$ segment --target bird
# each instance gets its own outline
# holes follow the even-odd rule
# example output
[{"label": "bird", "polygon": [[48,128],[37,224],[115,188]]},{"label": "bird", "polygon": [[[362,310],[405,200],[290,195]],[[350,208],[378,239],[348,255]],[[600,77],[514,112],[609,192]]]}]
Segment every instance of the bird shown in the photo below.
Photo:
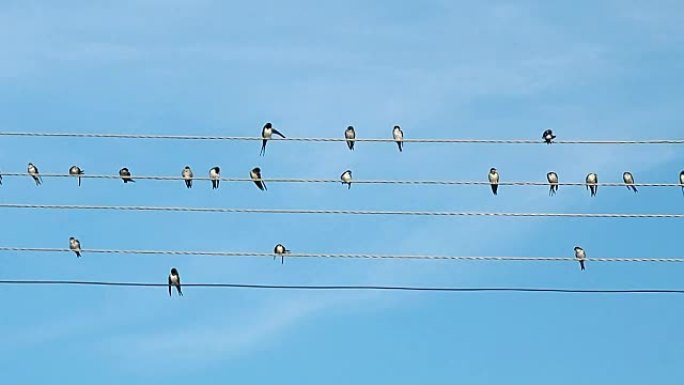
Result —
[{"label": "bird", "polygon": [[596,195],[598,188],[598,177],[596,173],[589,173],[586,178],[586,188],[590,190],[591,194],[592,197]]},{"label": "bird", "polygon": [[131,178],[131,174],[128,168],[125,167],[119,170],[119,174],[124,183],[133,182],[135,182],[136,181]]},{"label": "bird", "polygon": [[581,269],[581,270],[585,270],[586,253],[582,247],[577,246],[574,248],[575,254],[575,258],[579,261]]},{"label": "bird", "polygon": [[267,142],[271,138],[273,134],[279,135],[282,139],[286,137],[276,129],[272,127],[272,123],[268,122],[269,123],[266,123],[262,129],[262,133],[261,135],[263,139],[262,144],[260,155],[265,155],[266,148]]},{"label": "bird", "polygon": [[680,184],[682,187],[682,191],[684,195],[684,170],[682,170],[679,176]]},{"label": "bird", "polygon": [[556,137],[551,129],[547,129],[543,132],[542,136],[543,140],[548,144],[551,144],[552,142]]},{"label": "bird", "polygon": [[627,171],[623,173],[623,180],[628,190],[632,190],[635,194],[636,193],[638,192],[636,187],[633,175],[629,172]]},{"label": "bird", "polygon": [[220,170],[219,166],[215,166],[209,170],[209,176],[212,183],[212,189],[217,189],[219,188],[220,180]]},{"label": "bird", "polygon": [[185,166],[182,172],[182,176],[188,189],[192,187],[193,176],[193,172],[189,166]]},{"label": "bird", "polygon": [[73,165],[69,170],[69,175],[74,176],[78,178],[78,186],[81,186],[81,177],[84,173],[85,172],[78,167],[79,166]]},{"label": "bird", "polygon": [[393,128],[392,132],[393,138],[396,142],[401,153],[403,150],[403,132],[400,127],[401,126],[395,125]]},{"label": "bird", "polygon": [[547,179],[550,185],[549,195],[551,196],[555,195],[558,190],[559,186],[558,183],[559,181],[558,176],[556,172],[551,171],[547,173]]},{"label": "bird", "polygon": [[254,167],[250,172],[250,177],[255,184],[259,189],[263,191],[267,190],[265,183],[262,179],[261,173],[261,169],[258,167]]},{"label": "bird", "polygon": [[74,237],[70,237],[69,240],[69,248],[75,253],[77,257],[81,257],[81,248],[80,241]]},{"label": "bird", "polygon": [[346,141],[347,144],[350,150],[354,150],[355,136],[355,130],[353,126],[348,126],[345,131],[344,134]]},{"label": "bird", "polygon": [[491,168],[488,175],[488,179],[490,183],[492,191],[494,195],[498,195],[497,194],[499,179],[499,175],[496,169],[497,168]]},{"label": "bird", "polygon": [[277,255],[281,257],[281,264],[285,263],[284,262],[284,255],[290,252],[290,250],[288,250],[281,244],[277,244],[274,248],[274,255],[274,261]]},{"label": "bird", "polygon": [[352,179],[352,171],[350,170],[345,170],[341,175],[342,184],[348,184],[348,189],[352,188],[351,187]]},{"label": "bird", "polygon": [[27,170],[29,174],[33,179],[35,182],[36,186],[42,184],[42,179],[39,173],[38,169],[34,164],[29,162],[28,165]]},{"label": "bird", "polygon": [[179,296],[183,296],[182,290],[181,287],[181,281],[180,276],[177,269],[175,267],[171,269],[168,279],[168,288],[169,296],[171,296],[172,292],[172,286],[176,287]]}]

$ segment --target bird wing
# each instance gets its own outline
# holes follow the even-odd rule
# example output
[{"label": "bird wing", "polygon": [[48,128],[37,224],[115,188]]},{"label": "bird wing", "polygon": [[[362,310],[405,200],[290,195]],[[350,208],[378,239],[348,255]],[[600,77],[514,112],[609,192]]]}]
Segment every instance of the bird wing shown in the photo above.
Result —
[{"label": "bird wing", "polygon": [[171,276],[169,276],[168,279],[168,288],[169,296],[171,296],[171,292],[172,282]]},{"label": "bird wing", "polygon": [[282,138],[285,138],[285,136],[276,129],[274,128],[272,128],[272,132],[277,135],[278,135]]}]

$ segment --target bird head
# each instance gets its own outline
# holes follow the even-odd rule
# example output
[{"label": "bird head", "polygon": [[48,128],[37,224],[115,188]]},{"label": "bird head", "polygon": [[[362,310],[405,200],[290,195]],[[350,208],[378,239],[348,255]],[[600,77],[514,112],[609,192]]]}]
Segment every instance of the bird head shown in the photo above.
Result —
[{"label": "bird head", "polygon": [[489,172],[492,174],[493,174],[497,173],[497,169],[495,168],[491,168]]},{"label": "bird head", "polygon": [[252,172],[256,174],[260,173],[261,171],[259,167],[256,167],[252,169]]},{"label": "bird head", "polygon": [[270,128],[268,129],[272,128],[272,123],[268,122],[264,125],[264,128]]},{"label": "bird head", "polygon": [[173,275],[177,275],[178,273],[177,269],[175,267],[171,269],[171,274]]}]

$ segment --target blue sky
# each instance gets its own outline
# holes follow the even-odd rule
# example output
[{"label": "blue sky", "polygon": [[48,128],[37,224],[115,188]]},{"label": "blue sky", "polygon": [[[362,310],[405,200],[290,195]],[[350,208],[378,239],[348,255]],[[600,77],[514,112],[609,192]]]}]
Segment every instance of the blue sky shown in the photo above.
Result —
[{"label": "blue sky", "polygon": [[[229,2],[167,0],[104,2],[3,1],[0,5],[0,126],[2,130],[200,134],[254,136],[268,120],[288,136],[342,136],[345,127],[353,123],[359,137],[389,137],[393,124],[401,124],[407,138],[537,138],[549,126],[563,139],[682,138],[683,5],[672,0],[650,5],[638,1],[516,2],[362,2],[269,1]],[[684,373],[683,303],[676,296],[644,296],[251,291],[187,288],[184,298],[168,298],[165,289],[2,286],[0,359],[2,383],[44,383],[49,380],[107,384],[191,383],[376,384],[488,384],[681,383]],[[590,256],[680,256],[679,220],[630,220],[304,216],[3,210],[2,246],[66,247],[69,236],[78,236],[85,248],[113,248],[271,251],[276,242],[298,252],[355,252],[472,255],[571,256],[574,245],[582,245]],[[562,181],[581,181],[590,170],[603,181],[619,182],[623,171],[632,170],[638,182],[676,182],[684,160],[677,146],[511,146],[408,144],[400,154],[394,144],[358,143],[353,153],[342,143],[272,142],[261,159],[258,142],[195,142],[2,138],[0,171],[23,171],[30,160],[44,172],[65,172],[75,163],[91,174],[112,174],[125,165],[138,175],[177,175],[187,163],[201,176],[218,164],[224,176],[246,176],[252,167],[261,166],[265,177],[337,178],[348,167],[361,179],[438,179],[485,180],[489,167],[498,167],[503,180],[543,180],[547,170],[557,170]],[[165,281],[170,266],[178,266],[184,281],[302,284],[387,284],[604,288],[681,288],[681,268],[663,264],[591,264],[582,274],[575,263],[551,264],[287,259],[284,265],[265,259],[97,255],[5,254],[0,257],[0,278]],[[72,179],[47,179],[39,189],[27,178],[6,178],[0,189],[1,202],[288,208],[326,208],[581,212],[682,212],[684,200],[679,189],[642,188],[637,196],[622,188],[602,188],[593,200],[582,187],[564,187],[551,199],[544,187],[503,187],[495,198],[486,187],[421,186],[272,184],[264,194],[250,184],[224,184],[214,192],[207,180],[186,191],[182,182],[142,182],[130,186],[111,180],[85,180],[80,190]]]}]

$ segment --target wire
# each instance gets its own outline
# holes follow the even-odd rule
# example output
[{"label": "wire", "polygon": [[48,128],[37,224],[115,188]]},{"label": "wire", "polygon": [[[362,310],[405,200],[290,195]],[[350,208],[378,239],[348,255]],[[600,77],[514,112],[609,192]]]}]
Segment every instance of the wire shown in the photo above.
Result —
[{"label": "wire", "polygon": [[[498,292],[573,293],[616,294],[684,294],[684,290],[670,289],[568,289],[546,288],[518,288],[502,287],[480,288],[434,287],[399,286],[369,285],[285,285],[263,284],[219,283],[182,283],[186,287],[212,288],[272,289],[291,290],[355,290],[410,291],[451,292]],[[68,285],[93,286],[140,287],[167,287],[168,283],[134,282],[94,281],[68,280],[0,280],[0,284],[5,285]]]},{"label": "wire", "polygon": [[[0,132],[0,136],[15,137],[57,137],[90,138],[129,139],[157,139],[180,140],[203,140],[226,141],[262,141],[262,137],[226,136],[198,135],[141,134],[91,133],[71,133],[63,132],[59,133],[41,132],[6,132]],[[466,143],[489,144],[545,144],[544,140],[514,139],[412,139],[405,138],[403,143]],[[597,144],[601,145],[612,144],[684,144],[684,140],[674,139],[654,139],[650,140],[562,140],[554,141],[553,144]],[[274,138],[268,140],[279,141],[327,142],[345,142],[346,138],[296,137]],[[356,138],[354,142],[396,142],[390,138]]]},{"label": "wire", "polygon": [[[352,184],[387,184],[412,185],[490,185],[489,181],[465,181],[443,180],[354,180]],[[262,181],[270,183],[328,183],[339,184],[342,180],[336,179],[312,178],[261,178]],[[65,173],[40,174],[44,178],[74,178],[79,177],[85,179],[121,179],[121,175],[97,174],[85,174],[78,176],[72,175]],[[623,183],[596,183],[595,186],[622,187],[628,186],[645,187],[682,187],[682,184],[676,183],[635,183],[630,185]],[[181,181],[185,179],[181,176],[161,176],[133,175],[132,178],[138,180],[169,181]],[[499,182],[499,186],[549,186],[549,182],[519,181],[514,181],[510,182]],[[252,178],[228,177],[222,177],[218,180],[228,182],[253,182]],[[11,172],[2,173],[2,177],[26,177],[31,176],[27,173]],[[556,183],[560,186],[586,186],[586,182],[567,182],[565,183]],[[210,181],[211,177],[195,176],[193,181]]]},{"label": "wire", "polygon": [[[476,261],[510,261],[533,262],[578,262],[574,257],[541,257],[497,256],[457,256],[435,255],[409,255],[387,254],[373,254],[365,253],[361,254],[339,253],[287,253],[286,258],[315,258],[338,259],[387,259],[410,260],[453,260]],[[133,250],[111,249],[81,249],[81,254],[112,254],[194,256],[227,257],[273,257],[275,253],[253,252],[209,251],[161,250]],[[632,257],[593,257],[586,260],[593,262],[645,262],[680,263],[684,262],[684,258],[654,258]],[[74,253],[69,248],[45,248],[0,246],[0,252]]]},{"label": "wire", "polygon": [[646,214],[594,213],[516,213],[494,212],[467,212],[445,211],[412,211],[390,210],[352,210],[330,209],[264,209],[242,208],[218,208],[184,207],[144,206],[100,205],[73,205],[51,204],[32,204],[0,203],[0,208],[29,209],[85,210],[145,211],[162,212],[192,212],[215,213],[247,213],[270,214],[323,214],[346,215],[375,215],[394,216],[398,215],[415,216],[450,216],[473,217],[549,217],[594,218],[664,218],[679,219],[684,218],[684,214]]}]

